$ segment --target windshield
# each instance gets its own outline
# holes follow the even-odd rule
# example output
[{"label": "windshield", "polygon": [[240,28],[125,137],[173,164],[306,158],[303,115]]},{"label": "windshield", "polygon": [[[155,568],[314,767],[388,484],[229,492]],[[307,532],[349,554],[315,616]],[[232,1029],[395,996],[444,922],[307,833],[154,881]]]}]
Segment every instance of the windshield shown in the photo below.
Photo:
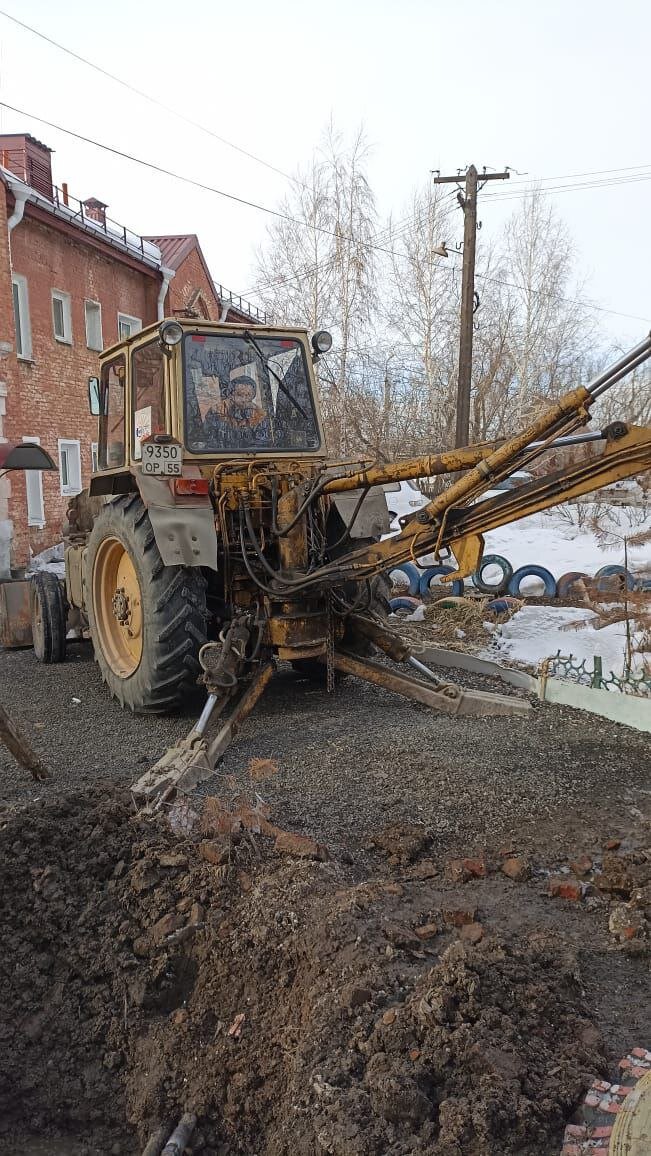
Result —
[{"label": "windshield", "polygon": [[254,330],[251,335],[191,334],[185,336],[183,345],[186,445],[192,453],[257,452],[271,449],[288,450],[318,450],[320,440],[302,345],[295,339],[259,336]]}]

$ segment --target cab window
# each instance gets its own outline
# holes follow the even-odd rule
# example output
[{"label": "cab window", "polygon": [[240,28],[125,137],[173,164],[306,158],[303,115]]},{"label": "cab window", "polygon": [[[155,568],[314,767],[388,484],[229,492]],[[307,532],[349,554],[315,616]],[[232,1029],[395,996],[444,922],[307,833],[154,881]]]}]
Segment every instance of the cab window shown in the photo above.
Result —
[{"label": "cab window", "polygon": [[165,431],[165,398],[164,387],[166,358],[158,340],[139,347],[132,352],[131,359],[132,403],[132,434],[133,456],[137,461],[141,458],[141,442],[145,438]]},{"label": "cab window", "polygon": [[101,375],[102,415],[99,420],[99,469],[103,470],[116,468],[125,465],[125,401],[126,367],[125,356],[122,354],[102,366]]}]

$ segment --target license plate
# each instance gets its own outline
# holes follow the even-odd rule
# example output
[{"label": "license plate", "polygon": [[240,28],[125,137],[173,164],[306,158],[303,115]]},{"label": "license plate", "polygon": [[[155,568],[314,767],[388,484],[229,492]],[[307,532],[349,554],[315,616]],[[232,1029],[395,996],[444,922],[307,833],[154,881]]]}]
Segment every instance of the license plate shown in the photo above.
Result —
[{"label": "license plate", "polygon": [[144,441],[141,446],[142,454],[142,473],[148,475],[181,475],[182,469],[182,447],[177,444],[160,444]]}]

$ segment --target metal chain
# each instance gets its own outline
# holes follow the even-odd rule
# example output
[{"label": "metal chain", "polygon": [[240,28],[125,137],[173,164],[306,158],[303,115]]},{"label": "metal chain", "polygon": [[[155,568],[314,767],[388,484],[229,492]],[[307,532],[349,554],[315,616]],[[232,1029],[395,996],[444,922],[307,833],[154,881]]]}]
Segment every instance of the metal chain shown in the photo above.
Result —
[{"label": "metal chain", "polygon": [[335,686],[335,674],[334,655],[335,645],[333,600],[331,591],[329,589],[326,596],[326,612],[327,618],[326,641],[326,685],[327,693],[333,693]]}]

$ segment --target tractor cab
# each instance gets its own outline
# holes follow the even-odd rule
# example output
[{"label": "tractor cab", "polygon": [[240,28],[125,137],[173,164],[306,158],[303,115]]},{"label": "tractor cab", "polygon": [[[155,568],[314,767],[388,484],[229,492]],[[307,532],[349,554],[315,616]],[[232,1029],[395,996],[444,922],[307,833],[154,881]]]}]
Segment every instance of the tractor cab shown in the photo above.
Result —
[{"label": "tractor cab", "polygon": [[324,452],[313,365],[319,353],[327,351],[331,338],[322,330],[309,342],[305,330],[260,328],[173,319],[151,326],[103,353],[99,378],[89,379],[91,411],[99,417],[98,471],[91,484],[91,494],[110,493],[119,490],[110,480],[140,467],[143,473],[181,473],[181,462],[200,464],[224,458],[262,456],[322,457]]}]

